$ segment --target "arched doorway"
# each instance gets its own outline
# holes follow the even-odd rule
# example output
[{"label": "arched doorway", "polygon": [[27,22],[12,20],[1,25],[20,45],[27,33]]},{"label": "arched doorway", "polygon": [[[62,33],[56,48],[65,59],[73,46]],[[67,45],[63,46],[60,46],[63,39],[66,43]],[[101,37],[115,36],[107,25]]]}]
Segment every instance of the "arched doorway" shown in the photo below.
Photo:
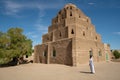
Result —
[{"label": "arched doorway", "polygon": [[107,52],[106,54],[106,61],[110,60],[109,59],[109,56]]},{"label": "arched doorway", "polygon": [[89,56],[91,56],[92,55],[93,57],[93,50],[91,48],[89,51]]}]

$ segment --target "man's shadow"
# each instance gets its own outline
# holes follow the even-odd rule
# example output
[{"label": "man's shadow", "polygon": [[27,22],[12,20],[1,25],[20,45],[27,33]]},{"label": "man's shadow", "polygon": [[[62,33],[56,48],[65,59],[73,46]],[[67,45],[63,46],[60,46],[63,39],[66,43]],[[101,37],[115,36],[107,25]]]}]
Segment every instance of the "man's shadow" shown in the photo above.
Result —
[{"label": "man's shadow", "polygon": [[80,73],[89,74],[91,74],[91,72],[84,71],[80,71]]}]

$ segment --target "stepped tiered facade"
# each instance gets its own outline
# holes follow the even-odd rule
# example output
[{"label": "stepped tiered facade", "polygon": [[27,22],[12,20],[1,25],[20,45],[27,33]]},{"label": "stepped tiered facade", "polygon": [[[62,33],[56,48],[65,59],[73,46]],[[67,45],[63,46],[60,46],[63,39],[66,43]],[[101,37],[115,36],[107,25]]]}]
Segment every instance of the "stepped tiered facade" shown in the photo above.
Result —
[{"label": "stepped tiered facade", "polygon": [[50,63],[70,65],[72,66],[76,66],[83,63],[88,63],[90,54],[91,55],[93,55],[94,61],[97,62],[108,60],[109,60],[110,56],[110,49],[109,45],[102,43],[100,34],[97,33],[95,29],[95,27],[91,22],[90,18],[88,17],[79,9],[73,4],[67,4],[63,9],[59,11],[56,17],[52,19],[52,23],[51,24],[48,28],[48,33],[42,36],[42,44],[38,45],[35,46],[34,55],[34,62],[39,63],[45,63],[50,64]]}]

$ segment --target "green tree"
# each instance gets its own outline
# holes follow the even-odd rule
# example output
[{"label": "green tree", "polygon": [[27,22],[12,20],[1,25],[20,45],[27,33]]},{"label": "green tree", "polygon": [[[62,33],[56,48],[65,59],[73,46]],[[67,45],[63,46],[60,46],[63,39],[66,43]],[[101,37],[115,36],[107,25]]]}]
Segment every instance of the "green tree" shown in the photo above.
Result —
[{"label": "green tree", "polygon": [[5,33],[0,32],[0,63],[2,64],[9,61],[10,59],[6,57],[9,56],[10,52],[9,53],[8,45],[10,42],[10,40]]},{"label": "green tree", "polygon": [[24,56],[25,55],[29,55],[27,56],[31,55],[32,51],[32,41],[29,39],[23,34],[22,35],[23,31],[23,30],[19,28],[10,28],[7,32],[3,34],[4,33],[0,32],[0,64],[2,64],[7,63],[11,61],[15,58],[20,58]]},{"label": "green tree", "polygon": [[0,31],[0,38],[4,33]]},{"label": "green tree", "polygon": [[120,58],[120,54],[116,49],[113,53],[113,55],[114,55],[116,59]]}]

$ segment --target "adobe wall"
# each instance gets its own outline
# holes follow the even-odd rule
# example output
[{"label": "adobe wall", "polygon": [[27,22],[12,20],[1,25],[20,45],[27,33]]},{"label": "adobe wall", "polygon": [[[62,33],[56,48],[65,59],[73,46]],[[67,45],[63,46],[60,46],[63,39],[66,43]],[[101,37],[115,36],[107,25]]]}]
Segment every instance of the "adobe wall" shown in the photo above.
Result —
[{"label": "adobe wall", "polygon": [[105,53],[106,57],[105,55],[106,61],[110,61],[113,57],[113,55],[110,49],[110,45],[105,43],[104,44]]},{"label": "adobe wall", "polygon": [[[96,32],[95,27],[91,22],[90,18],[86,16],[83,12],[74,5],[72,4],[68,4],[61,10],[60,10],[55,18],[53,18],[51,24],[48,29],[48,33],[42,36],[42,44],[40,45],[35,46],[35,62],[48,63],[48,64],[51,63],[64,64],[76,66],[79,64],[86,63],[89,61],[89,55],[92,54],[93,54],[94,58],[94,61],[98,62],[101,61],[105,61],[106,53],[110,54],[110,47],[108,46],[104,46],[104,45],[101,40],[101,35]],[[55,49],[56,57],[52,56]]]},{"label": "adobe wall", "polygon": [[43,42],[41,43],[52,42],[65,38],[69,37],[68,36],[68,28],[66,27],[59,27],[59,28],[54,30],[54,31],[48,33],[42,36],[42,40]]},{"label": "adobe wall", "polygon": [[44,44],[40,45],[36,45],[34,49],[34,62],[37,63],[47,63],[47,56],[44,56],[44,53],[48,53],[48,45]]},{"label": "adobe wall", "polygon": [[96,30],[95,32],[93,28],[89,26],[86,28],[86,26],[80,25],[74,24],[76,25],[69,25],[68,28],[68,38],[77,37],[77,38],[81,38],[86,40],[90,40],[100,42],[102,43],[101,38],[101,37],[97,32],[96,34]]},{"label": "adobe wall", "polygon": [[101,36],[97,33],[96,32],[92,26],[88,26],[78,25],[76,27],[76,37],[84,39],[89,40],[100,42],[101,42]]},{"label": "adobe wall", "polygon": [[[94,58],[95,63],[96,62],[105,61],[104,46],[103,44],[95,41],[80,39],[82,38],[74,38],[72,39],[74,44],[75,44],[73,48],[73,53],[74,57],[77,57],[73,59],[75,60],[74,63],[75,61],[75,65],[86,63],[88,63],[89,59],[90,52],[92,49],[92,51]],[[99,51],[101,51],[101,55],[99,55]]]},{"label": "adobe wall", "polygon": [[[60,40],[58,41],[45,44],[43,44],[35,46],[35,58],[34,60],[36,63],[40,63],[38,62],[43,63],[54,63],[59,64],[72,65],[72,40],[70,39],[63,39],[65,40]],[[55,58],[53,55],[53,50],[55,50],[56,54]]]},{"label": "adobe wall", "polygon": [[[66,40],[62,40],[55,42],[51,43],[51,47],[50,52],[51,50],[50,54],[51,52],[50,57],[51,55],[50,59],[50,63],[63,64],[68,65],[72,65],[72,40],[70,39],[64,39]],[[54,57],[52,56],[53,50],[54,48],[56,51],[56,57]]]},{"label": "adobe wall", "polygon": [[34,61],[33,59],[34,63],[39,63],[39,56],[38,51],[39,53],[38,49],[39,51],[39,45],[36,45],[34,48]]}]

